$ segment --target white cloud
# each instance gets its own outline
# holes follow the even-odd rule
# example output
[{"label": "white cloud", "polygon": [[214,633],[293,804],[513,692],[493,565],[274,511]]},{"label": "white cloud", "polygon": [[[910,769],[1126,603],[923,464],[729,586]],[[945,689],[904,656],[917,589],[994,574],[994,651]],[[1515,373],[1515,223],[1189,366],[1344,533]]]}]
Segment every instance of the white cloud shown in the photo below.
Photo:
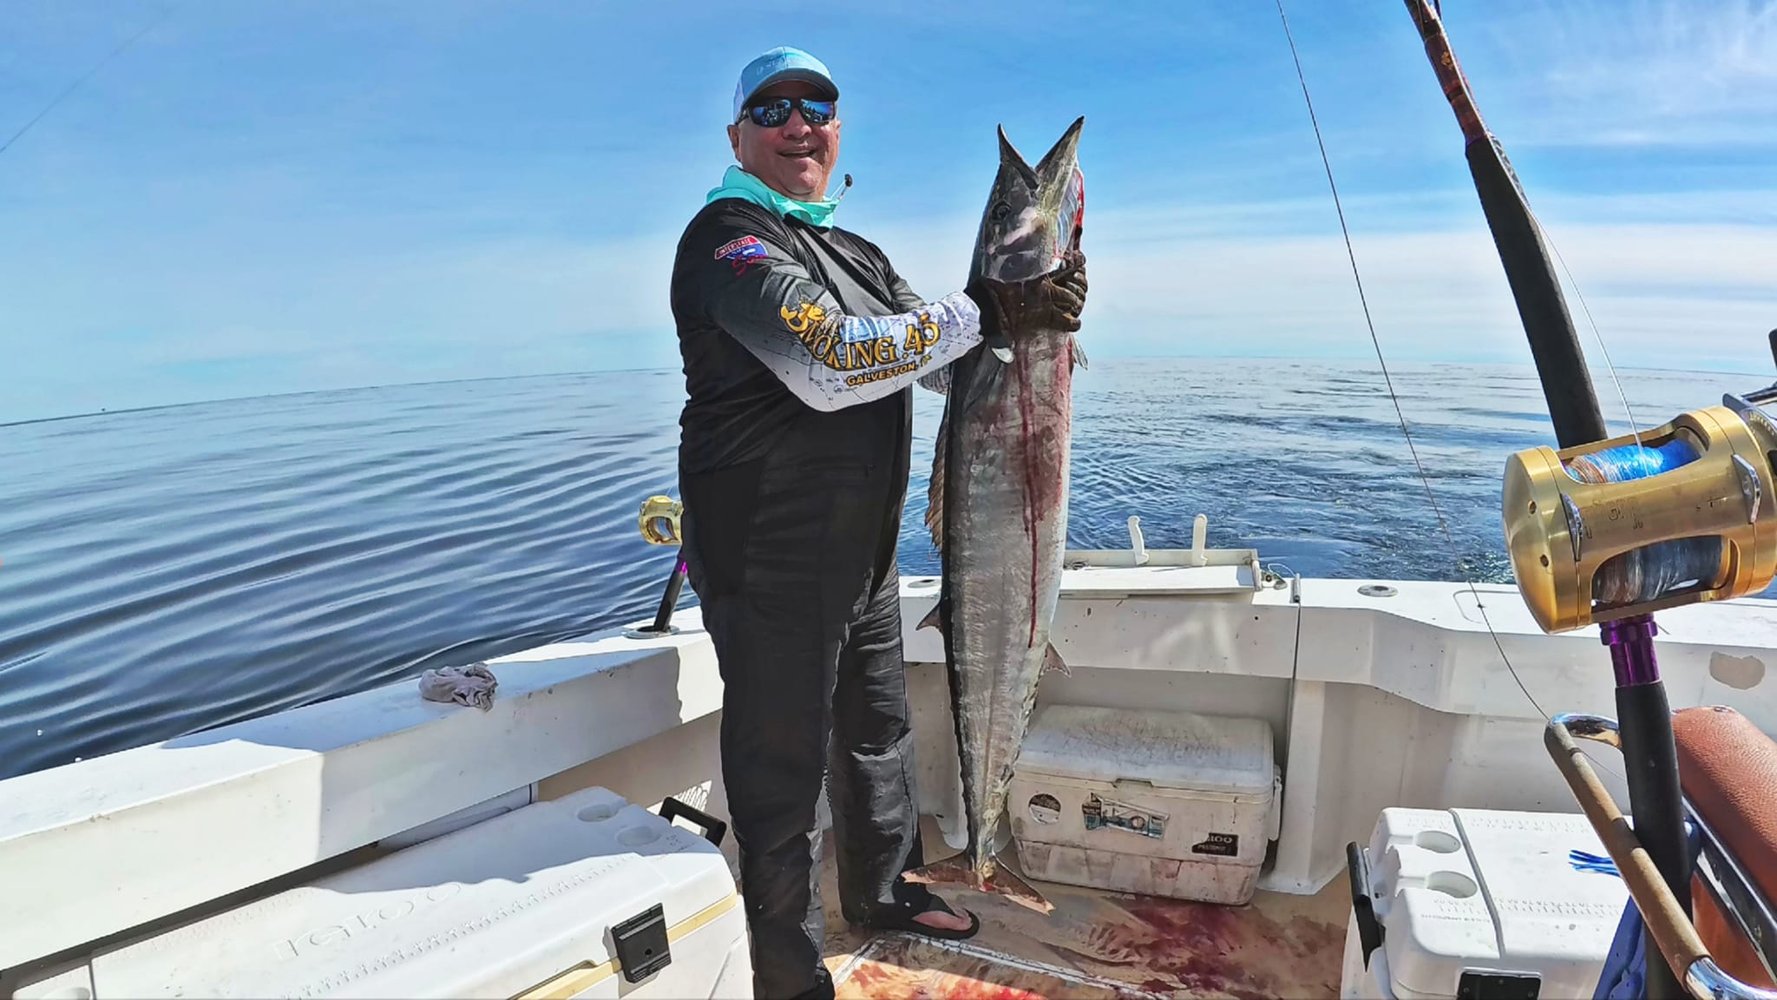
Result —
[{"label": "white cloud", "polygon": [[1514,14],[1488,9],[1486,17],[1451,25],[1453,37],[1474,29],[1489,33],[1501,65],[1489,74],[1489,90],[1504,89],[1508,80],[1520,80],[1515,93],[1534,113],[1519,110],[1512,141],[1553,145],[1645,146],[1715,145],[1722,146],[1770,145],[1777,140],[1769,127],[1777,117],[1777,4],[1766,0],[1606,0],[1560,0]]},{"label": "white cloud", "polygon": [[[1272,215],[1277,205],[1178,208],[1089,222],[1087,241],[1091,290],[1084,335],[1089,355],[1369,355],[1373,350],[1342,239],[1334,222],[1326,235],[1232,236],[1235,227],[1179,226],[1178,221]],[[1777,287],[1770,262],[1777,261],[1777,227],[1646,223],[1629,225],[1563,224],[1550,230],[1618,366],[1717,367],[1763,372],[1771,365],[1764,333],[1777,325]],[[1529,352],[1491,235],[1479,220],[1467,227],[1355,233],[1353,247],[1386,359],[1526,361]],[[892,226],[872,235],[919,291],[932,296],[961,286],[973,237],[974,220],[952,219]],[[1567,299],[1584,349],[1596,359],[1596,340],[1572,286]]]}]

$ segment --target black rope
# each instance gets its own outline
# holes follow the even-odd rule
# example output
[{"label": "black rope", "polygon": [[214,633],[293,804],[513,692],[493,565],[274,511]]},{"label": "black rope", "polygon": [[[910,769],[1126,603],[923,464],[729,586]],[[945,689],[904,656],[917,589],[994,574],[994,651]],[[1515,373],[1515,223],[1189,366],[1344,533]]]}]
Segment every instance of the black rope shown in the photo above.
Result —
[{"label": "black rope", "polygon": [[27,122],[0,146],[0,154],[9,148],[64,100],[88,80],[98,73],[109,62],[163,21],[171,12],[170,8],[162,11],[161,17],[154,20],[118,45],[97,64],[85,74],[76,80],[59,94],[35,116]]}]

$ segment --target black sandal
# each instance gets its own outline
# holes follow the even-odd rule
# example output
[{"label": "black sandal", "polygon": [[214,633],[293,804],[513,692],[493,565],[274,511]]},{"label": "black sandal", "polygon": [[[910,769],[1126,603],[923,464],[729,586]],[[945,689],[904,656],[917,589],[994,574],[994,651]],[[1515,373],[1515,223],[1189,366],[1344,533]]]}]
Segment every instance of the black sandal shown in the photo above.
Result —
[{"label": "black sandal", "polygon": [[865,925],[876,930],[892,930],[921,935],[943,940],[964,940],[972,937],[980,930],[980,919],[978,914],[970,912],[970,927],[960,930],[939,927],[921,922],[915,919],[919,915],[937,910],[955,916],[956,914],[941,897],[929,893],[927,897],[928,906],[914,913],[911,905],[903,905],[890,910],[882,917]]}]

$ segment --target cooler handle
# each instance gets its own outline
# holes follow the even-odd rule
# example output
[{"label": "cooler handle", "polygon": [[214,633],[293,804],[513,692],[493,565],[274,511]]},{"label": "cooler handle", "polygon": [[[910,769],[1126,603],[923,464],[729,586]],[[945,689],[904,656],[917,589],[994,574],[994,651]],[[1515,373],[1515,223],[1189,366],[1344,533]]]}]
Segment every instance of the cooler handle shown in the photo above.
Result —
[{"label": "cooler handle", "polygon": [[662,800],[659,815],[670,823],[674,818],[682,817],[701,827],[705,838],[715,845],[719,846],[727,831],[727,824],[671,796]]},{"label": "cooler handle", "polygon": [[1367,849],[1354,841],[1347,844],[1347,868],[1355,923],[1358,930],[1364,967],[1368,970],[1370,954],[1383,944],[1385,932],[1377,920],[1370,891],[1370,872]]}]

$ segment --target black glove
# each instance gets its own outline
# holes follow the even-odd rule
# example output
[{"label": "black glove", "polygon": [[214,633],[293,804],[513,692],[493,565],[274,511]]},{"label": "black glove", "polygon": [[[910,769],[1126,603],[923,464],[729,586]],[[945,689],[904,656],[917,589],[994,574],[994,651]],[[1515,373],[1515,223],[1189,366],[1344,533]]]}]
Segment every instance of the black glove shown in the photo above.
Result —
[{"label": "black glove", "polygon": [[1038,277],[1010,282],[978,278],[964,290],[982,310],[984,336],[991,342],[1004,341],[1009,331],[1026,331],[1038,329],[1059,329],[1069,332],[1078,331],[1087,291],[1084,254],[1074,250],[1065,256],[1061,267]]}]

